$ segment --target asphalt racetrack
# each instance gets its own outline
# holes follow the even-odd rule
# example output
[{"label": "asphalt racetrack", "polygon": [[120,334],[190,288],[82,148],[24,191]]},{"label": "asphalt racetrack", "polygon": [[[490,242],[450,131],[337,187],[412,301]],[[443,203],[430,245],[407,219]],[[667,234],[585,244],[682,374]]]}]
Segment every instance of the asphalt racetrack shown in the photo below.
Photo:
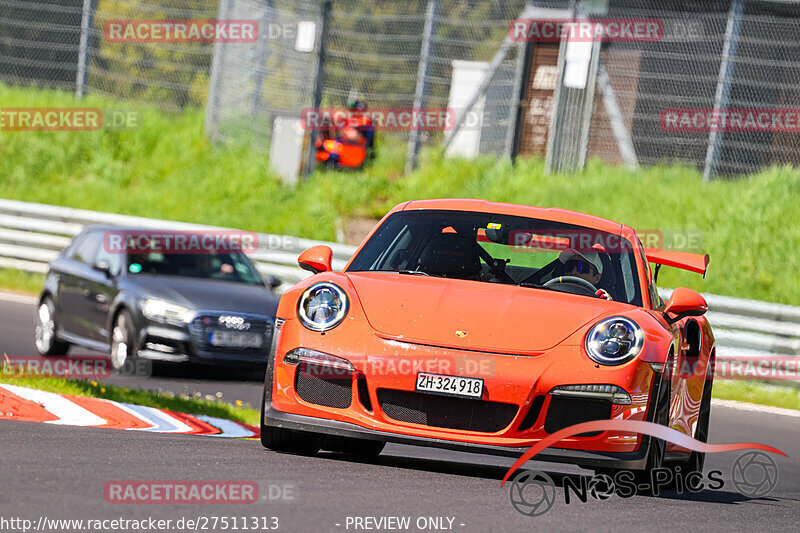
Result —
[{"label": "asphalt racetrack", "polygon": [[[777,483],[767,496],[750,498],[740,494],[733,482],[735,462],[744,452],[708,454],[705,472],[719,471],[724,487],[693,492],[662,491],[658,497],[641,495],[626,498],[615,495],[603,500],[589,496],[585,504],[573,496],[567,505],[561,486],[565,478],[576,480],[592,472],[569,466],[531,461],[525,468],[547,472],[557,484],[551,509],[536,517],[518,513],[510,499],[510,485],[499,485],[513,459],[390,444],[376,460],[362,463],[327,451],[313,458],[279,454],[265,450],[258,441],[61,426],[43,423],[0,421],[0,531],[22,531],[22,525],[38,531],[121,530],[126,529],[92,529],[88,520],[173,520],[163,531],[234,531],[234,516],[238,531],[278,530],[295,532],[378,531],[425,531],[504,532],[581,530],[600,531],[796,531],[800,508],[800,417],[764,410],[746,410],[723,403],[713,405],[709,443],[758,442],[783,450],[789,457],[771,455],[777,466]],[[106,502],[105,486],[123,480],[237,480],[258,483],[259,501],[248,504],[126,504]],[[125,380],[126,386],[208,394],[223,392],[224,398],[258,405],[261,388],[258,376],[218,375],[191,370],[187,379],[178,367],[154,377],[111,377],[108,382]],[[0,299],[0,350],[10,355],[32,354],[33,305],[27,300]],[[84,520],[68,524],[51,522],[66,519]],[[761,472],[748,472],[749,480]],[[220,519],[227,518],[227,530]]]}]

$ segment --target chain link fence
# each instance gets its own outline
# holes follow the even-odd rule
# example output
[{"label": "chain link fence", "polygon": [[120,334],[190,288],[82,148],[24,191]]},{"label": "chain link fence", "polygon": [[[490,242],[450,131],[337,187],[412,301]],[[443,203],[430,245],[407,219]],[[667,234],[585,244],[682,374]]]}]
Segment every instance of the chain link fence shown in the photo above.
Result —
[{"label": "chain link fence", "polygon": [[[302,110],[314,105],[339,106],[357,96],[373,108],[452,108],[458,118],[459,129],[380,132],[386,143],[409,144],[409,159],[414,160],[418,147],[449,143],[448,152],[458,155],[549,155],[555,169],[580,168],[587,157],[635,166],[677,162],[706,171],[706,176],[746,174],[773,164],[800,163],[799,129],[788,127],[772,114],[773,125],[716,130],[691,123],[699,110],[765,110],[796,111],[800,108],[800,23],[800,4],[775,0],[588,0],[581,2],[570,0],[362,0],[334,1],[325,25],[322,0],[4,0],[0,6],[0,82],[53,87],[176,110],[191,107],[206,109],[206,129],[216,139],[243,137],[267,149],[277,117],[299,117]],[[604,42],[597,46],[597,64],[592,76],[592,95],[565,90],[559,99],[546,80],[556,80],[565,60],[563,51],[535,43],[509,42],[509,22],[526,14],[529,8],[543,17],[557,9],[574,17],[659,19],[664,33],[656,42]],[[247,19],[259,23],[258,39],[244,43],[119,42],[107,37],[107,24],[122,20],[178,20]],[[689,125],[670,125],[667,109],[689,117]],[[311,48],[299,47],[298,32],[312,32]],[[324,69],[318,68],[324,40]],[[475,150],[462,150],[472,142]]]},{"label": "chain link fence", "polygon": [[[607,73],[607,86],[598,85],[591,125],[588,153],[614,163],[624,162],[620,139],[612,133],[606,104],[609,88],[618,105],[617,112],[629,133],[637,162],[644,165],[678,163],[704,170],[706,177],[747,174],[772,165],[800,163],[800,127],[789,125],[800,108],[800,92],[796,83],[800,76],[800,3],[744,0],[691,2],[667,1],[655,3],[640,0],[611,0],[603,16],[662,20],[664,37],[656,42],[626,43],[602,43],[600,63]],[[735,125],[736,113],[741,113],[741,126]],[[709,123],[713,113],[718,125]]]}]

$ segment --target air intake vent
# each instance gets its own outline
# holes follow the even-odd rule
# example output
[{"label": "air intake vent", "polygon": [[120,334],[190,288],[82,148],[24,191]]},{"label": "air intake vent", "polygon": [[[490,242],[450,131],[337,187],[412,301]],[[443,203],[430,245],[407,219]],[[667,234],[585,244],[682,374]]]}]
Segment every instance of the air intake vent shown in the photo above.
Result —
[{"label": "air intake vent", "polygon": [[528,411],[520,425],[519,431],[525,431],[533,427],[539,416],[545,397],[543,394],[535,397]]},{"label": "air intake vent", "polygon": [[372,406],[369,394],[366,377],[364,374],[359,373],[357,376],[357,388],[359,400],[360,402],[366,410],[372,412]]},{"label": "air intake vent", "polygon": [[[546,432],[551,434],[570,426],[580,423],[598,420],[606,420],[610,418],[612,406],[611,402],[607,400],[583,399],[551,396],[544,427]],[[598,432],[580,434],[576,436],[582,437],[597,436]]]},{"label": "air intake vent", "polygon": [[298,366],[295,385],[298,396],[303,400],[309,403],[336,408],[346,408],[350,406],[352,399],[352,373],[307,361],[302,361]]},{"label": "air intake vent", "polygon": [[390,418],[400,421],[444,428],[492,433],[500,431],[509,425],[518,411],[518,406],[511,404],[473,399],[453,398],[445,396],[387,389],[378,389],[378,399],[382,410]]}]

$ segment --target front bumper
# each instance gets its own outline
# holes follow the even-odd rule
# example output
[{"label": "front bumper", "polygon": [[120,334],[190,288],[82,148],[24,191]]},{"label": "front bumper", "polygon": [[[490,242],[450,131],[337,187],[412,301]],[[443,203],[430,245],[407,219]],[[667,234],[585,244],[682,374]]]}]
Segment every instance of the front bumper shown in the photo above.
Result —
[{"label": "front bumper", "polygon": [[[360,336],[359,351],[370,356],[354,355],[345,348],[337,350],[336,331],[326,333],[324,338],[306,331],[288,319],[277,341],[267,373],[264,408],[264,425],[335,435],[347,436],[510,456],[516,456],[556,430],[587,420],[580,418],[651,420],[653,395],[661,379],[646,362],[635,360],[617,367],[600,367],[583,354],[579,346],[560,346],[536,356],[489,354],[403,343],[370,335]],[[558,448],[541,455],[542,459],[591,467],[642,468],[649,446],[649,438],[629,433],[605,432],[597,434],[575,436],[561,441]],[[285,354],[300,345],[348,360],[353,367],[353,378],[341,387],[347,395],[342,402],[338,396],[325,406],[328,396],[317,394],[299,381],[300,365],[284,362]],[[415,392],[417,369],[484,379],[484,394],[482,399],[459,403],[451,398]],[[582,407],[591,407],[582,399],[564,399],[549,394],[556,385],[587,384],[615,384],[631,394],[631,405],[608,405],[606,413],[599,416],[581,414]],[[513,406],[512,412],[486,423],[483,408]],[[419,399],[420,405],[402,404],[403,396]],[[469,413],[453,413],[462,406],[473,410]],[[445,415],[432,412],[440,405]],[[393,396],[386,402],[387,390]]]},{"label": "front bumper", "polygon": [[[367,429],[351,423],[280,412],[270,407],[264,411],[264,425],[268,427],[276,427],[331,436],[354,438],[452,450],[466,452],[486,454],[517,458],[529,449],[529,446],[514,447],[422,437]],[[649,439],[638,451],[614,453],[557,448],[550,448],[536,455],[536,461],[542,461],[572,464],[587,468],[608,468],[640,470],[645,468],[649,446]]]},{"label": "front bumper", "polygon": [[224,314],[219,312],[204,311],[196,316],[190,324],[178,325],[152,322],[142,317],[143,323],[139,330],[138,343],[138,356],[145,359],[177,363],[182,362],[240,367],[265,367],[267,362],[267,356],[272,339],[274,319],[270,317],[225,312],[225,316],[241,316],[263,336],[260,348],[239,348],[211,346],[207,341],[207,332],[202,323],[203,318],[213,318]]}]

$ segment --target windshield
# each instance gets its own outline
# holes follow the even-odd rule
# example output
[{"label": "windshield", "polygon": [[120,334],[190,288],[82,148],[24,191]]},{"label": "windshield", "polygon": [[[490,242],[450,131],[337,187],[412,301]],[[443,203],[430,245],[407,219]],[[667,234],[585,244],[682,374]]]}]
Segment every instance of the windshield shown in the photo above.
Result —
[{"label": "windshield", "polygon": [[225,253],[180,254],[149,253],[145,254],[129,254],[127,271],[132,275],[150,274],[221,280],[256,285],[263,285],[262,281],[249,259],[243,254]]},{"label": "windshield", "polygon": [[514,284],[525,287],[554,290],[593,297],[601,297],[638,306],[642,305],[633,245],[619,235],[583,227],[517,216],[443,210],[396,212],[382,224],[353,260],[347,271],[375,271],[451,278],[481,282]]}]

